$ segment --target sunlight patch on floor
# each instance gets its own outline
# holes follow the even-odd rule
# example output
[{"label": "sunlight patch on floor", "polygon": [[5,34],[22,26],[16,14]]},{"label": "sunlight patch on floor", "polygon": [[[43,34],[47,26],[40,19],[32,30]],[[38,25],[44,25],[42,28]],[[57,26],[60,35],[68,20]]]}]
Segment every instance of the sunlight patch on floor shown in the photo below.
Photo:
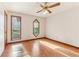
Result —
[{"label": "sunlight patch on floor", "polygon": [[62,47],[48,42],[44,41],[40,41],[40,43],[47,47],[48,47],[60,53],[61,54],[62,54],[68,57],[73,56],[79,56],[79,54],[73,51]]},{"label": "sunlight patch on floor", "polygon": [[29,56],[23,45],[19,43],[20,44],[16,44],[12,45],[11,54],[10,52],[10,57],[26,57],[24,56],[28,57],[29,57]]},{"label": "sunlight patch on floor", "polygon": [[34,41],[34,43],[32,49],[32,56],[35,57],[39,56],[40,54],[40,52],[39,41]]}]

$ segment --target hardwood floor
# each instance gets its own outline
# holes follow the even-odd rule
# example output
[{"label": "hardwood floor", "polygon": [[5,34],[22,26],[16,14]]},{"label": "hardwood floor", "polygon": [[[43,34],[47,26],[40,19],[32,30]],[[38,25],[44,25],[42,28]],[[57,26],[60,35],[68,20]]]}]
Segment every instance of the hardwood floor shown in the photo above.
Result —
[{"label": "hardwood floor", "polygon": [[23,42],[8,44],[7,46],[1,57],[79,57],[79,49],[74,47],[69,46],[55,41],[48,39],[40,39],[36,40],[32,40]]}]

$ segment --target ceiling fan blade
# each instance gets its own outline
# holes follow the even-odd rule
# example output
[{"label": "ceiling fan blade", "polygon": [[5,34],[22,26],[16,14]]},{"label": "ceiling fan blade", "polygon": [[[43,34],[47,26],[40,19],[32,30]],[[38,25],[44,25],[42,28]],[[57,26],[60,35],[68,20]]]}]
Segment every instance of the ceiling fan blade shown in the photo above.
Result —
[{"label": "ceiling fan blade", "polygon": [[47,2],[43,3],[46,5],[47,5]]},{"label": "ceiling fan blade", "polygon": [[39,5],[43,8],[45,7],[41,4]]},{"label": "ceiling fan blade", "polygon": [[44,10],[42,9],[36,12],[37,13],[38,13]]},{"label": "ceiling fan blade", "polygon": [[52,5],[48,6],[48,8],[50,8],[55,7],[60,5],[59,1],[58,3],[56,3]]},{"label": "ceiling fan blade", "polygon": [[46,10],[50,13],[53,13],[49,10]]}]

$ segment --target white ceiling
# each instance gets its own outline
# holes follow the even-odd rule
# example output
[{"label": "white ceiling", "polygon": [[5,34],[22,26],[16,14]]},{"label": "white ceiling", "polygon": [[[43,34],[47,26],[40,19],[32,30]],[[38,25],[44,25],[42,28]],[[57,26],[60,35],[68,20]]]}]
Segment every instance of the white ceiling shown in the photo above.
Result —
[{"label": "white ceiling", "polygon": [[[69,9],[77,6],[79,6],[79,3],[76,3],[76,2],[73,3],[73,2],[70,3],[70,2],[61,2],[61,5],[57,7],[51,9],[52,12],[51,14],[43,14],[43,12],[40,12],[40,13],[35,13],[38,11],[42,8],[40,7],[40,3],[42,3],[42,2],[4,2],[4,3],[0,3],[0,5],[3,5],[6,9],[10,11],[13,11],[13,12],[19,12],[19,13],[30,14],[30,15],[39,16],[39,17],[47,17],[53,14],[58,13]],[[53,4],[53,2],[49,3],[50,5]],[[54,3],[55,3],[55,2]]]}]

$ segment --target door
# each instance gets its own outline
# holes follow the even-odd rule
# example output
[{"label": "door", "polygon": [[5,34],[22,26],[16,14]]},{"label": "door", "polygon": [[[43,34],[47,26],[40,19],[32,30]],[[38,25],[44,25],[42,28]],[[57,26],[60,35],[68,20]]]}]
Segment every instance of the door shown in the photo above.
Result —
[{"label": "door", "polygon": [[11,16],[11,40],[14,41],[22,39],[21,38],[21,17],[19,16]]}]

